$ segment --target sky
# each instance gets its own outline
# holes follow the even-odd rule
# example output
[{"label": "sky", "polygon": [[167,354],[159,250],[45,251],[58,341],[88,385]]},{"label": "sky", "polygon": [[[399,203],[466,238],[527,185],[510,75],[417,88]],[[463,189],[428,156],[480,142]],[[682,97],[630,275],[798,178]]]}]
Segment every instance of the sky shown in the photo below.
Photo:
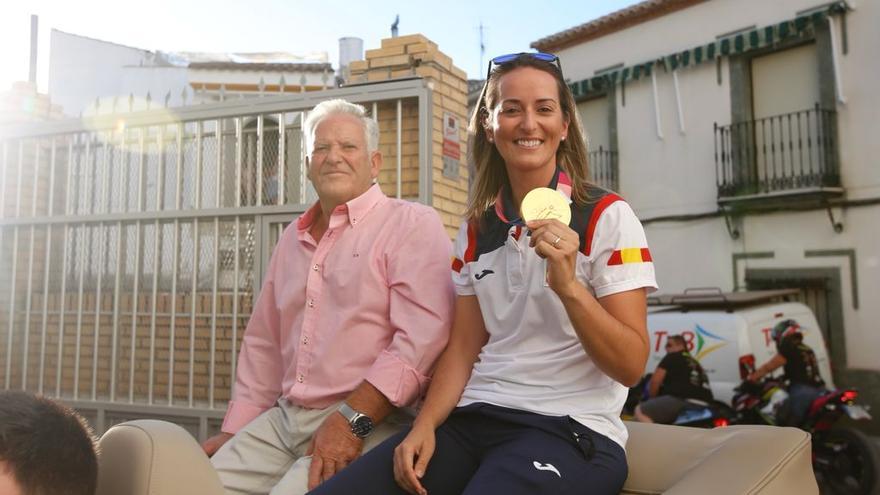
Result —
[{"label": "sky", "polygon": [[[14,80],[27,80],[28,70],[31,14],[39,15],[38,65],[38,88],[45,93],[48,85],[49,33],[53,29],[148,50],[220,52],[284,52],[300,53],[326,51],[334,67],[338,66],[338,38],[351,36],[363,39],[365,49],[379,48],[381,38],[390,37],[390,26],[399,14],[399,35],[420,33],[437,43],[470,78],[483,78],[486,60],[492,56],[529,50],[532,42],[633,4],[638,0],[509,0],[505,1],[447,0],[442,2],[409,0],[312,0],[215,1],[201,0],[153,0],[149,2],[126,0],[1,0],[0,12],[0,90],[7,89]],[[479,27],[482,23],[486,57],[481,58]]]}]

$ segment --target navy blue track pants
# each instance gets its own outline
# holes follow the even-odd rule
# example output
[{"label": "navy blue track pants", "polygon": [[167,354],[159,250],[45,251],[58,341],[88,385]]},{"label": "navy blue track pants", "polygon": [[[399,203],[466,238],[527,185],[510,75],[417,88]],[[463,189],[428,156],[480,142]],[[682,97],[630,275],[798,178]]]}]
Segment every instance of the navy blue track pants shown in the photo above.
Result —
[{"label": "navy blue track pants", "polygon": [[[456,409],[437,431],[435,452],[421,481],[430,495],[485,495],[494,494],[515,495],[618,494],[627,476],[625,452],[617,443],[566,417],[547,416],[480,403]],[[409,431],[391,437],[311,492],[312,495],[388,495],[405,493],[395,482],[393,474],[393,451]]]}]

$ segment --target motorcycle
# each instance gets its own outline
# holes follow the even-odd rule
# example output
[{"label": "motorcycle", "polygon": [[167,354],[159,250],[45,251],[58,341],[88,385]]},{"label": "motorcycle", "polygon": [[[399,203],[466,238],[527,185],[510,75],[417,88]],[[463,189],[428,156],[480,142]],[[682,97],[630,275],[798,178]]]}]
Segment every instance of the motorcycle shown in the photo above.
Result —
[{"label": "motorcycle", "polygon": [[871,420],[871,415],[866,407],[856,403],[858,392],[853,389],[841,389],[829,390],[813,401],[803,421],[796,425],[787,425],[787,394],[781,380],[767,379],[757,383],[745,381],[737,387],[732,401],[737,423],[795,426],[810,433],[812,438],[813,468],[820,486],[826,491],[838,494],[869,495],[876,487],[879,462],[877,451],[870,438],[858,430],[836,424],[844,415],[855,421]]},{"label": "motorcycle", "polygon": [[[708,428],[723,427],[732,423],[736,416],[734,410],[723,402],[714,400],[706,401],[695,399],[684,399],[688,403],[671,424],[681,426]],[[648,385],[653,374],[649,373],[635,386],[630,389],[623,411],[623,419],[633,420],[635,408],[639,402],[648,398]]]}]

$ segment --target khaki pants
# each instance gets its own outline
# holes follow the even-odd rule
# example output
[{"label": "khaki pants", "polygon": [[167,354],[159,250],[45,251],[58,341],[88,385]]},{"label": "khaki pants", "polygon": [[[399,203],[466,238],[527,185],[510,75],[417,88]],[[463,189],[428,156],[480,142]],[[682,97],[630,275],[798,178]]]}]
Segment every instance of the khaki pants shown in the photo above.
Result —
[{"label": "khaki pants", "polygon": [[[300,495],[307,493],[308,472],[312,456],[304,455],[314,433],[328,415],[335,413],[338,403],[324,409],[307,409],[289,404],[282,398],[277,405],[256,418],[219,449],[211,459],[228,494]],[[399,411],[392,414],[376,427],[371,435],[365,439],[364,453],[387,438],[400,431],[411,422],[411,416]]]}]

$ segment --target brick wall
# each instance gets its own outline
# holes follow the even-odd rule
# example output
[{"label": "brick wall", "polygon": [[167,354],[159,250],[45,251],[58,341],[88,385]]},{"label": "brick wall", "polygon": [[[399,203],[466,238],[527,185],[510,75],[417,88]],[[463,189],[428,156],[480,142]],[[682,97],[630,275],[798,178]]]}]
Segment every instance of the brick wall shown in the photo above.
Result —
[{"label": "brick wall", "polygon": [[[432,153],[431,160],[433,187],[432,206],[439,212],[450,235],[455,236],[467,201],[468,175],[465,154],[467,147],[467,93],[466,73],[454,65],[450,57],[440,51],[436,44],[420,34],[383,39],[380,48],[365,51],[365,60],[351,63],[351,83],[377,82],[400,78],[422,77],[433,91],[432,104]],[[403,169],[404,197],[416,197],[418,192],[418,148],[418,117],[416,101],[404,105]],[[396,110],[388,103],[387,108],[380,106],[379,119],[382,132],[381,149],[385,158],[385,166],[379,177],[385,191],[395,191],[396,144]],[[459,138],[461,154],[458,179],[449,179],[443,175],[443,112],[449,112],[459,119]]]},{"label": "brick wall", "polygon": [[[156,312],[154,318],[152,293],[139,294],[136,305],[132,293],[120,293],[117,307],[113,294],[102,294],[99,308],[95,293],[85,293],[81,302],[77,293],[67,292],[63,305],[60,294],[50,293],[45,305],[47,318],[43,320],[43,293],[32,294],[32,308],[29,318],[24,310],[15,313],[13,350],[23,350],[24,329],[28,328],[27,378],[23,376],[24,352],[14,352],[11,361],[11,388],[39,389],[41,356],[44,360],[42,382],[45,393],[54,394],[58,384],[57,378],[59,342],[62,350],[60,388],[62,397],[92,399],[92,381],[95,376],[95,399],[108,400],[115,394],[116,401],[125,401],[130,395],[132,377],[134,402],[146,402],[149,391],[151,354],[153,361],[153,403],[167,404],[171,362],[173,366],[172,404],[185,405],[189,401],[190,363],[193,370],[193,403],[205,407],[209,401],[212,313],[213,293],[196,293],[195,319],[192,318],[192,293],[179,294],[174,299],[170,293],[158,293],[156,300]],[[232,384],[233,293],[217,293],[214,361],[214,399],[220,409],[229,398]],[[237,318],[238,322],[235,347],[237,353],[252,307],[252,293],[240,291]],[[172,301],[176,301],[174,321],[174,343],[171,345]],[[4,310],[0,315],[0,325],[5,329],[8,324],[8,313]],[[111,391],[112,378],[115,339],[115,388]],[[134,341],[134,372],[132,376],[132,338]],[[0,368],[0,382],[5,379],[5,368]],[[4,362],[6,343],[0,342]],[[79,374],[76,378],[77,355],[79,359]],[[119,322],[114,337],[114,321]],[[191,347],[192,328],[195,337]],[[94,342],[97,334],[97,354]]]},{"label": "brick wall", "polygon": [[9,91],[0,92],[0,126],[60,119],[63,115],[59,106],[52,104],[48,95],[37,92],[36,87],[28,82],[15,82]]}]

